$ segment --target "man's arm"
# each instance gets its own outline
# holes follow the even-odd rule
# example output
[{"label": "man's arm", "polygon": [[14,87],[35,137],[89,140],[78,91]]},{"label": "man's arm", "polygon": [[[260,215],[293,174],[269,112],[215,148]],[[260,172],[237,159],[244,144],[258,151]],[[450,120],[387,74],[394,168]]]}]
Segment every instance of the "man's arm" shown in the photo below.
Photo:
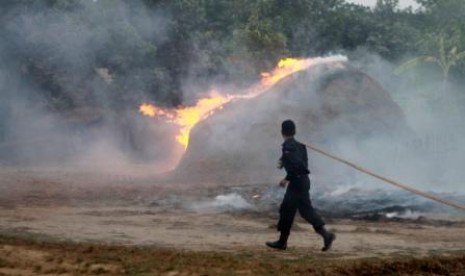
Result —
[{"label": "man's arm", "polygon": [[[283,144],[282,149],[282,155],[280,159],[281,161],[282,166],[284,167],[286,171],[286,175],[282,182],[285,181],[290,181],[289,168],[289,166],[284,163],[289,162],[288,158],[290,157],[288,156],[290,151],[289,150],[286,146],[286,144]],[[282,186],[281,183],[280,185]]]},{"label": "man's arm", "polygon": [[304,153],[304,164],[306,169],[309,170],[308,163],[308,158],[307,149],[305,145],[303,143],[302,145]]},{"label": "man's arm", "polygon": [[[283,169],[284,165],[283,164],[282,158],[280,158],[278,162],[278,167],[279,169]],[[282,180],[289,180],[289,175],[286,171],[286,175],[284,179]]]},{"label": "man's arm", "polygon": [[[286,156],[285,157],[286,152],[285,149],[285,145],[283,145],[282,148],[282,154],[278,162],[278,168],[281,169],[285,168],[285,164],[284,164]],[[288,185],[289,181],[289,175],[286,169],[286,174],[285,178],[284,178],[279,182],[279,186],[284,188]]]}]

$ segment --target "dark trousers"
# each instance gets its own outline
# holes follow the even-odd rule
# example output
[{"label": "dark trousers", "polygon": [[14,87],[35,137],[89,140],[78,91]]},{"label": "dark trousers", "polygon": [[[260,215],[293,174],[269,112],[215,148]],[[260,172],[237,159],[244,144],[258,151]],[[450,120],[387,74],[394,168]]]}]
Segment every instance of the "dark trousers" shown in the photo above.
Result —
[{"label": "dark trousers", "polygon": [[299,210],[300,215],[309,223],[311,224],[316,231],[320,230],[325,224],[321,217],[317,214],[312,205],[309,194],[310,185],[310,181],[307,175],[305,175],[291,180],[289,184],[279,210],[280,216],[278,224],[278,231],[285,235],[289,235],[294,219],[297,210]]}]

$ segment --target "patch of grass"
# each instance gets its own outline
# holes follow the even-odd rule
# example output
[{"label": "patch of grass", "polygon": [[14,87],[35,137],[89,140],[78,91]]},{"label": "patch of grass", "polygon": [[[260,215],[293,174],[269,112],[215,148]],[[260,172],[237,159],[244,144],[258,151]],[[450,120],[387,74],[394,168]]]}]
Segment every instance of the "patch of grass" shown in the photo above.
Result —
[{"label": "patch of grass", "polygon": [[0,268],[9,267],[10,265],[10,263],[6,260],[0,257]]},{"label": "patch of grass", "polygon": [[37,273],[41,271],[42,270],[42,266],[40,265],[35,265],[33,269],[35,273],[36,272]]}]

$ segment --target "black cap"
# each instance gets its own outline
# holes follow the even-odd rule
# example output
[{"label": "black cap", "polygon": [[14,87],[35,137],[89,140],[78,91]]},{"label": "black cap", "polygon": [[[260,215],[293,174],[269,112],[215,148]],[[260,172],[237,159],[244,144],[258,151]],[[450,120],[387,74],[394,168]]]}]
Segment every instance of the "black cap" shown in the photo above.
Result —
[{"label": "black cap", "polygon": [[296,128],[295,123],[291,120],[286,120],[282,122],[282,124],[281,131],[282,135],[289,136],[294,136],[296,132]]}]

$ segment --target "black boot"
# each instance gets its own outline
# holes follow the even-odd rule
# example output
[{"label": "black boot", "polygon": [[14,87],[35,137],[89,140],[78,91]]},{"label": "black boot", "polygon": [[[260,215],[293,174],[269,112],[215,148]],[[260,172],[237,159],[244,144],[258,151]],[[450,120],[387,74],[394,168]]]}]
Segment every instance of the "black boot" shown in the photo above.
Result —
[{"label": "black boot", "polygon": [[289,235],[281,233],[279,240],[278,240],[274,242],[266,242],[266,245],[271,248],[281,250],[286,250],[287,246],[287,240]]},{"label": "black boot", "polygon": [[318,229],[317,228],[316,232],[321,235],[324,241],[324,247],[320,250],[324,251],[328,251],[330,249],[333,242],[336,238],[336,235],[333,233],[328,231],[323,227]]}]

